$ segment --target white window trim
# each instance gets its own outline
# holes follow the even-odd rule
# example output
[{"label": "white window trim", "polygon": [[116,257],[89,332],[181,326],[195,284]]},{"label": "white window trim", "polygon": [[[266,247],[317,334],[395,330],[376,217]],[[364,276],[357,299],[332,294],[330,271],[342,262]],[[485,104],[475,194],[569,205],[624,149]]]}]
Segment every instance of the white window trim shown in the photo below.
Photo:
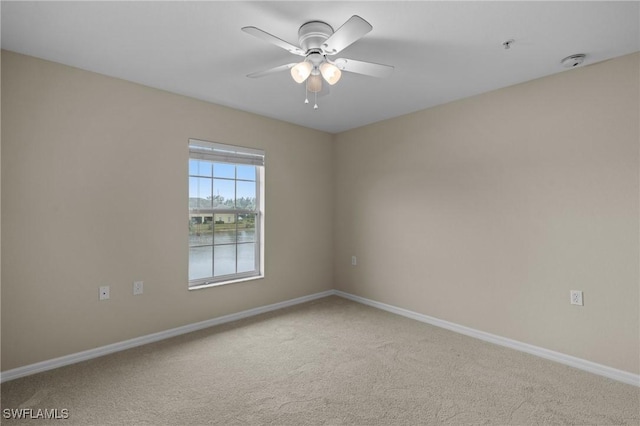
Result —
[{"label": "white window trim", "polygon": [[256,214],[256,226],[255,257],[257,261],[257,269],[252,271],[221,276],[192,280],[188,280],[188,290],[195,290],[260,279],[264,279],[264,196],[265,190],[264,171],[265,154],[263,150],[223,144],[193,139],[189,139],[189,159],[199,159],[213,162],[252,165],[256,166],[256,210],[252,211],[228,209],[216,209],[213,214],[219,214],[229,213],[238,214],[245,213]]}]

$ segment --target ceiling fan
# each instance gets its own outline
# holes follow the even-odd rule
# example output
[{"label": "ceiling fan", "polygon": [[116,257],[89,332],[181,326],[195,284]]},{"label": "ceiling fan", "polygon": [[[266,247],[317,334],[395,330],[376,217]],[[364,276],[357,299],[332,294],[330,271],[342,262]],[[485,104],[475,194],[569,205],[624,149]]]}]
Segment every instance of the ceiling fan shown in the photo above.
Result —
[{"label": "ceiling fan", "polygon": [[[331,59],[327,58],[337,54],[372,30],[372,25],[359,16],[354,15],[335,31],[330,25],[322,21],[312,21],[304,23],[298,30],[299,47],[285,41],[256,27],[251,26],[243,27],[242,31],[280,47],[296,55],[305,57],[302,62],[295,62],[282,65],[262,71],[251,73],[247,77],[256,78],[286,70],[290,70],[293,79],[298,83],[306,82],[306,90],[316,94],[322,90],[322,79],[332,86],[340,80],[343,71],[377,77],[387,77],[394,71],[392,66],[343,58]],[[317,109],[317,102],[313,108]],[[309,103],[307,98],[304,103]]]}]

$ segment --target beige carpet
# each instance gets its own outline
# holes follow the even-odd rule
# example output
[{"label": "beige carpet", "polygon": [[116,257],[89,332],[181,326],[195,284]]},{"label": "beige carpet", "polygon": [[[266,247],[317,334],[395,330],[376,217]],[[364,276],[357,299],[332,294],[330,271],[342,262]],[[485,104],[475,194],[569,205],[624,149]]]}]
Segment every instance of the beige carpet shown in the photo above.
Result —
[{"label": "beige carpet", "polygon": [[532,356],[477,340],[336,297],[330,297],[305,304],[178,337],[48,372],[4,383],[1,387],[2,408],[68,409],[69,420],[2,421],[3,424],[76,424],[80,425],[125,424],[209,424],[232,425],[255,424],[292,425],[317,424],[391,425],[440,424],[640,424],[640,389]]}]

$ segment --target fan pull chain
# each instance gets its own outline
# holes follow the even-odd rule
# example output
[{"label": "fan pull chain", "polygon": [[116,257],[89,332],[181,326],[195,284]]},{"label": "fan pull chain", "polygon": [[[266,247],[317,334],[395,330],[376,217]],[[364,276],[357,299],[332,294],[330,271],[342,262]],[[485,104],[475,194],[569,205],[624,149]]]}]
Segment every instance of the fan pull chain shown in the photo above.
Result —
[{"label": "fan pull chain", "polygon": [[317,92],[314,93],[315,98],[314,103],[314,110],[317,110],[318,109],[317,100]]},{"label": "fan pull chain", "polygon": [[308,88],[306,82],[305,84],[305,98],[304,103],[307,104],[309,103],[308,96]]}]

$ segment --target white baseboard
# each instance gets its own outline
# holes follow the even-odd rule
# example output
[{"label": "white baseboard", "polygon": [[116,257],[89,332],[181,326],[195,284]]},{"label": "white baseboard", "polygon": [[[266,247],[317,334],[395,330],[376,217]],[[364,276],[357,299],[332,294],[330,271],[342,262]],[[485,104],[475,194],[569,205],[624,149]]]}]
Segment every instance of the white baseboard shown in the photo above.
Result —
[{"label": "white baseboard", "polygon": [[357,302],[409,318],[492,343],[534,355],[592,373],[606,377],[624,383],[640,387],[640,375],[635,374],[550,350],[474,329],[454,323],[379,302],[337,290],[332,294]]},{"label": "white baseboard", "polygon": [[334,290],[330,290],[313,294],[277,303],[251,309],[167,330],[108,345],[68,355],[16,368],[0,373],[0,383],[76,363],[161,340],[218,325],[303,303],[336,294]]},{"label": "white baseboard", "polygon": [[219,317],[108,345],[17,368],[0,373],[0,383],[91,359],[176,336],[249,317],[283,308],[334,295],[409,318],[502,346],[534,355],[628,384],[640,387],[640,375],[620,370],[600,364],[485,332],[376,301],[337,290],[326,291]]}]

